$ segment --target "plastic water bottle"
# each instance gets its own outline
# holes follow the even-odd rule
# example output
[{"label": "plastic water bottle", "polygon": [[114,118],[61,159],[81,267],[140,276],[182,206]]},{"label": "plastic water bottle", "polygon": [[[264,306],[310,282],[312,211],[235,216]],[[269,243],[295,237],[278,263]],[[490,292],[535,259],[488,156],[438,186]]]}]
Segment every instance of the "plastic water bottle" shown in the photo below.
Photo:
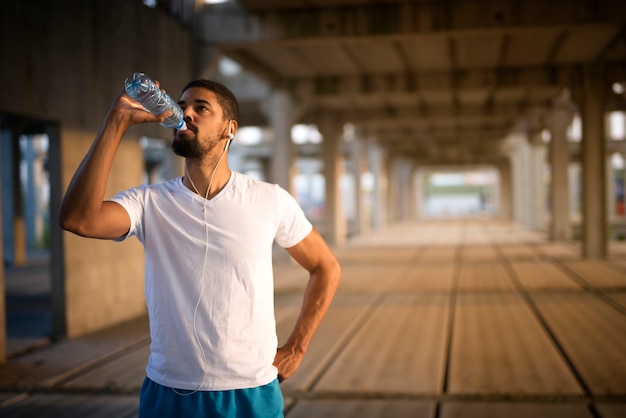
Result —
[{"label": "plastic water bottle", "polygon": [[183,117],[183,112],[180,106],[168,95],[158,88],[152,79],[144,73],[137,72],[125,79],[125,92],[132,98],[137,101],[149,112],[155,114],[160,114],[166,111],[171,111],[172,115],[160,123],[163,127],[170,128],[174,128],[178,130],[187,129]]}]

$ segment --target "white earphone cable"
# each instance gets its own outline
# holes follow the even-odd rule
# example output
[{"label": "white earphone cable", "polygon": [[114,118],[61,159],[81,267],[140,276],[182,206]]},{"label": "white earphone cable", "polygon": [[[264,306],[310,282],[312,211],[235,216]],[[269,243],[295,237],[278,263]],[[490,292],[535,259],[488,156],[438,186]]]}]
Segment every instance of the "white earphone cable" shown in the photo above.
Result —
[{"label": "white earphone cable", "polygon": [[[205,228],[205,248],[201,280],[201,286],[198,298],[194,308],[193,321],[193,329],[195,338],[202,355],[204,364],[203,371],[203,375],[201,380],[197,387],[192,391],[187,393],[181,393],[174,388],[171,389],[179,396],[189,396],[199,391],[206,378],[208,364],[206,355],[199,337],[196,324],[196,320],[199,306],[203,296],[206,278],[206,269],[209,246],[209,226],[207,218],[207,203],[216,170],[225,154],[232,139],[229,139],[212,172],[203,202],[203,213]],[[189,173],[186,162],[185,165],[185,172],[195,192],[200,196],[202,196],[196,187]]]}]

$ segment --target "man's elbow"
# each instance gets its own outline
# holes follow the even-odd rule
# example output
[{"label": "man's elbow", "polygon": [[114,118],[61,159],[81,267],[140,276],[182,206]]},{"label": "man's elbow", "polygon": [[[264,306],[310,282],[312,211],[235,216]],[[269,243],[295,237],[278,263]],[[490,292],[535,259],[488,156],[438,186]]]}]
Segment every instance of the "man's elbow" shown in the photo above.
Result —
[{"label": "man's elbow", "polygon": [[82,236],[88,236],[88,230],[85,224],[78,221],[75,218],[61,214],[58,221],[61,228],[66,231]]},{"label": "man's elbow", "polygon": [[338,260],[334,257],[325,263],[326,276],[328,281],[328,285],[336,289],[339,285],[341,278],[342,271],[341,266]]},{"label": "man's elbow", "polygon": [[58,218],[58,223],[60,227],[64,230],[71,232],[72,232],[75,227],[75,223],[72,218],[63,207],[61,207]]},{"label": "man's elbow", "polygon": [[59,213],[58,220],[59,226],[64,230],[75,234],[81,236],[86,237],[90,237],[92,234],[92,226],[84,216],[80,216],[80,213],[75,211],[69,210],[62,207]]}]

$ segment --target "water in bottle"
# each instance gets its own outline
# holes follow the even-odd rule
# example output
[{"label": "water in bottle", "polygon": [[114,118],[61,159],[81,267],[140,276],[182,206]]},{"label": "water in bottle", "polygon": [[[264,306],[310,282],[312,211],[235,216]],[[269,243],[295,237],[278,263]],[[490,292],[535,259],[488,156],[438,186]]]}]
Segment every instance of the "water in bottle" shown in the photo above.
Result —
[{"label": "water in bottle", "polygon": [[137,101],[149,112],[155,114],[160,114],[166,111],[171,111],[172,115],[159,124],[167,128],[174,128],[180,130],[187,129],[183,119],[183,112],[179,105],[173,101],[171,97],[158,88],[152,79],[144,73],[136,72],[125,80],[125,92],[132,98]]}]

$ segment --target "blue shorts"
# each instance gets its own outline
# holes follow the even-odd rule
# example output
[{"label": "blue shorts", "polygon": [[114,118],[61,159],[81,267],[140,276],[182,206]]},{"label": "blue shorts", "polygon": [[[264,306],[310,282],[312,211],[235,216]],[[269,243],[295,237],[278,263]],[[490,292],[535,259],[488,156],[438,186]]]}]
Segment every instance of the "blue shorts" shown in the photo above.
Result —
[{"label": "blue shorts", "polygon": [[[284,402],[278,379],[266,385],[254,388],[219,391],[199,391],[183,397],[170,388],[158,384],[146,377],[142,386],[140,396],[139,418],[190,418],[203,417],[236,418],[283,418]],[[192,391],[177,390],[177,392],[184,394]]]}]

